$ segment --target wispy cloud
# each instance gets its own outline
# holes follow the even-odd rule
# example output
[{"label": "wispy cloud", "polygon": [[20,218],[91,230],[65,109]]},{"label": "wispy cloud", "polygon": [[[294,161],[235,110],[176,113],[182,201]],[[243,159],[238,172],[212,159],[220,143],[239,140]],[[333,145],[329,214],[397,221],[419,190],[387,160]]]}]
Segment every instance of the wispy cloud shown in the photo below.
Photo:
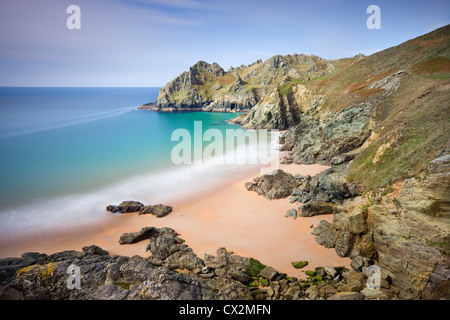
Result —
[{"label": "wispy cloud", "polygon": [[136,3],[142,4],[155,5],[175,8],[194,9],[209,10],[217,7],[210,1],[209,2],[193,0],[137,0]]}]

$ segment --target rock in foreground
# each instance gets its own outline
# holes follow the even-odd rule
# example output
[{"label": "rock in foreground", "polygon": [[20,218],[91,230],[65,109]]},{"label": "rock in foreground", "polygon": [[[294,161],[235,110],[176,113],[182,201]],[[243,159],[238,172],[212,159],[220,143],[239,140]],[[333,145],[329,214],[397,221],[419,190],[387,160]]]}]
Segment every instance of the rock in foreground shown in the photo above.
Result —
[{"label": "rock in foreground", "polygon": [[173,208],[170,206],[159,204],[155,205],[149,205],[141,207],[139,213],[140,215],[145,214],[151,214],[159,218],[167,215],[172,212]]}]

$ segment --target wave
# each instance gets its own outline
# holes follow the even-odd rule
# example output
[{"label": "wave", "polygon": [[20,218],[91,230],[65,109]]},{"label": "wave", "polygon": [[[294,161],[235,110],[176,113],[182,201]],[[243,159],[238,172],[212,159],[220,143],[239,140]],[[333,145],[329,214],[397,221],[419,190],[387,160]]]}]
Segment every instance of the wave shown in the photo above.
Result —
[{"label": "wave", "polygon": [[[165,203],[169,204],[186,200],[240,178],[244,173],[260,169],[263,165],[259,163],[255,164],[222,164],[225,162],[215,158],[207,158],[200,164],[173,166],[162,170],[149,172],[138,175],[97,190],[90,192],[40,200],[30,204],[6,210],[0,213],[0,232],[2,236],[28,230],[54,229],[60,226],[71,227],[86,225],[100,221],[107,216],[106,206],[110,204],[118,204],[124,200],[134,200],[149,204]],[[228,151],[235,154],[236,159],[245,158],[248,153],[257,152],[257,144],[237,146],[236,150]],[[278,134],[272,134],[270,138],[269,146],[270,150],[275,151],[279,150],[278,139]],[[226,157],[230,154],[223,154],[222,157]]]}]

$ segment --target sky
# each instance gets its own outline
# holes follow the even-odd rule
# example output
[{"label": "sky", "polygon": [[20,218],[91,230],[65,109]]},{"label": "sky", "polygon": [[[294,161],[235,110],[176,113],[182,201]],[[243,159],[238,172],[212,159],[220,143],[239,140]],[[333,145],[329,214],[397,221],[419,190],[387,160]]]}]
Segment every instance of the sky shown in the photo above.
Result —
[{"label": "sky", "polygon": [[[277,54],[314,54],[327,59],[350,57],[360,53],[368,55],[399,44],[450,23],[450,0],[396,0],[317,0],[313,1],[285,0],[127,0],[0,0],[0,86],[124,86],[162,86],[200,60],[219,63],[226,71],[230,66],[248,65],[259,59],[265,60]],[[369,5],[377,5],[380,9],[380,29],[368,29],[366,22],[373,12],[367,13]],[[80,9],[80,29],[68,29],[67,20],[72,21],[72,11],[66,12],[69,5],[77,5]]]}]

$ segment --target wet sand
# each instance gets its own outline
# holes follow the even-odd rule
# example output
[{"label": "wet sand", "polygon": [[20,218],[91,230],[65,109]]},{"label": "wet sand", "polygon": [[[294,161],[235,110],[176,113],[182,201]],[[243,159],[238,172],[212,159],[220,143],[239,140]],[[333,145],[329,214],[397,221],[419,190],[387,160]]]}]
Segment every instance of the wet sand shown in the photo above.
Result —
[{"label": "wet sand", "polygon": [[[289,199],[269,200],[245,189],[245,182],[251,181],[254,177],[259,176],[259,172],[249,172],[248,175],[236,181],[192,199],[166,204],[174,206],[174,211],[166,217],[158,218],[151,215],[140,215],[136,213],[117,215],[113,215],[106,212],[104,221],[92,225],[62,229],[55,232],[28,232],[22,235],[20,240],[0,237],[0,257],[20,256],[21,253],[33,251],[49,254],[66,250],[80,250],[84,246],[94,244],[98,245],[112,254],[149,256],[145,251],[148,241],[144,241],[130,245],[119,245],[118,240],[123,232],[135,232],[146,226],[167,227],[174,228],[199,257],[203,258],[205,253],[214,254],[220,246],[239,255],[256,258],[263,263],[291,276],[303,277],[305,273],[292,267],[291,261],[306,260],[310,263],[305,269],[313,269],[318,266],[324,265],[349,267],[351,259],[338,257],[334,249],[328,249],[317,244],[311,231],[322,220],[332,221],[332,215],[324,215],[306,218],[300,217],[296,219],[284,217],[286,211],[300,204],[289,204]],[[314,175],[328,168],[320,165],[281,165],[280,168],[293,174]]]}]

